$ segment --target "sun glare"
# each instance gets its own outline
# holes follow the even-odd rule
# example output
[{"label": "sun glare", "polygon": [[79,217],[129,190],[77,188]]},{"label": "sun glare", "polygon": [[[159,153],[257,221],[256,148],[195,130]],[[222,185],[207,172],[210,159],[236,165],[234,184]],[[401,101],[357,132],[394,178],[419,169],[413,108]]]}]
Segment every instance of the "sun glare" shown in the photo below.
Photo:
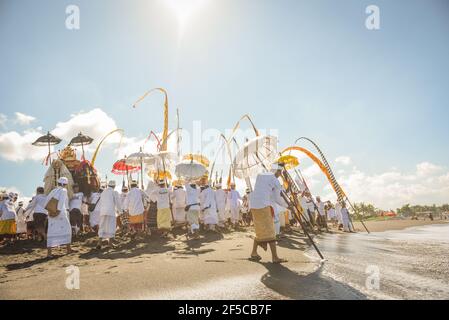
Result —
[{"label": "sun glare", "polygon": [[194,13],[198,11],[204,4],[207,0],[163,0],[173,12],[176,16],[178,23],[178,28],[180,35],[182,35],[186,26],[187,21],[192,17]]}]

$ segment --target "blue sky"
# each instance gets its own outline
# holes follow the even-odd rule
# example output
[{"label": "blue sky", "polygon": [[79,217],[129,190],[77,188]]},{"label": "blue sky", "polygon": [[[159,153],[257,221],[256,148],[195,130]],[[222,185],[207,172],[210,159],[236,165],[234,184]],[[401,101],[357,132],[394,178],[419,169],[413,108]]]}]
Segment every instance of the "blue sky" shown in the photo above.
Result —
[{"label": "blue sky", "polygon": [[[0,129],[0,134],[15,131],[20,134],[31,129],[53,130],[58,122],[69,120],[70,115],[100,107],[130,137],[144,137],[150,129],[162,131],[161,99],[153,96],[136,110],[131,109],[132,103],[148,89],[158,86],[168,89],[171,109],[170,126],[175,127],[174,109],[180,108],[182,126],[189,130],[194,120],[201,120],[203,128],[229,129],[244,113],[250,113],[258,127],[278,129],[281,146],[291,145],[298,136],[307,136],[317,141],[331,161],[342,155],[351,158],[349,166],[336,168],[351,189],[351,175],[361,172],[370,180],[389,172],[418,176],[417,164],[428,163],[439,168],[434,178],[443,183],[417,198],[423,202],[444,202],[449,196],[446,180],[449,152],[447,141],[449,134],[449,41],[449,4],[445,1],[336,1],[206,0],[189,18],[181,37],[175,12],[163,0],[49,1],[0,0],[0,107],[0,112],[9,119]],[[36,160],[11,161],[0,157],[0,187],[15,187],[29,196],[41,181],[45,168]],[[372,3],[380,8],[380,30],[370,31],[365,26],[365,8]],[[80,7],[80,30],[67,30],[65,9],[70,3]],[[14,121],[16,111],[37,118],[26,126]],[[112,162],[112,153],[106,152],[97,165],[106,173]],[[317,176],[316,188],[323,188]],[[353,189],[360,201],[364,196]]]}]

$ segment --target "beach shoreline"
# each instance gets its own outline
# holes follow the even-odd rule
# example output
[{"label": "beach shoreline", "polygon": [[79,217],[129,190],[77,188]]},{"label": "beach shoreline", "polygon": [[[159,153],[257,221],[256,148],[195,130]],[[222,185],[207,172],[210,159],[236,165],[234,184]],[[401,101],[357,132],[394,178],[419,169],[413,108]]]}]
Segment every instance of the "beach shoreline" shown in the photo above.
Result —
[{"label": "beach shoreline", "polygon": [[[80,242],[74,242],[73,248],[77,251],[67,256],[62,251],[56,251],[58,257],[50,261],[45,258],[46,251],[42,244],[37,245],[29,241],[19,246],[0,249],[0,299],[185,299],[189,300],[204,299],[365,299],[366,297],[342,283],[321,275],[319,261],[306,256],[305,251],[311,247],[306,238],[298,232],[290,233],[278,243],[280,256],[289,260],[285,265],[275,265],[271,263],[269,252],[261,251],[262,261],[257,263],[248,260],[252,244],[252,229],[222,234],[206,233],[198,240],[186,240],[185,235],[179,235],[174,239],[164,240],[155,235],[143,241],[131,241],[124,238],[119,240],[119,248],[95,251],[96,237],[87,238]],[[448,223],[444,221],[387,220],[389,221],[370,221],[366,223],[371,232],[378,232],[432,224]],[[67,270],[71,265],[80,269],[80,290],[71,290],[66,288]],[[356,229],[362,231],[360,223],[354,222]]]}]

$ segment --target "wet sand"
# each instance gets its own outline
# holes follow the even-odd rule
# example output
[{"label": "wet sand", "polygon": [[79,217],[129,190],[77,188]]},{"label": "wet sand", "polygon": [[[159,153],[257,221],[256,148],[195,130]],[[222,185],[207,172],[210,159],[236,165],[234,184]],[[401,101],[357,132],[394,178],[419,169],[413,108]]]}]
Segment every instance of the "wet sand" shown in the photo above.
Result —
[{"label": "wet sand", "polygon": [[[300,233],[295,231],[279,242],[279,255],[290,260],[285,265],[271,264],[269,252],[259,252],[264,259],[259,263],[247,260],[252,244],[252,229],[223,234],[204,233],[199,240],[186,240],[185,236],[179,234],[175,239],[162,240],[155,234],[148,239],[132,241],[126,238],[118,239],[119,246],[114,249],[95,250],[96,238],[85,238],[75,242],[73,248],[78,252],[63,256],[64,250],[54,252],[59,255],[56,259],[50,260],[45,259],[46,251],[43,245],[30,241],[21,241],[20,245],[0,248],[0,299],[368,299],[367,294],[344,281],[324,272],[323,264],[317,258],[306,238]],[[80,269],[80,290],[70,290],[66,288],[66,268],[73,265]],[[369,229],[380,228],[387,223],[394,229],[405,226],[404,222],[368,222]],[[339,232],[335,232],[328,237],[339,237]],[[317,236],[316,240],[320,244],[322,236]],[[349,238],[354,235],[340,235]]]},{"label": "wet sand", "polygon": [[[406,219],[402,220],[402,219],[395,218],[395,219],[382,220],[372,221],[368,221],[364,222],[366,226],[370,232],[380,232],[390,230],[402,230],[406,228],[421,226],[428,225],[449,223],[449,220],[435,220],[431,221],[430,219],[424,220],[414,220]],[[357,232],[366,232],[363,226],[359,221],[354,221],[354,226]]]}]

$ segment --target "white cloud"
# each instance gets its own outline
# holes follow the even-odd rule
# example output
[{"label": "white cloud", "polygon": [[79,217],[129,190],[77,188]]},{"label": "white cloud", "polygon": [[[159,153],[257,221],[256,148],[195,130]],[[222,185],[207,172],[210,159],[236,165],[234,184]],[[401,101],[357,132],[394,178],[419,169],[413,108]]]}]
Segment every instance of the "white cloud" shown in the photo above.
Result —
[{"label": "white cloud", "polygon": [[396,169],[382,173],[369,175],[354,167],[351,172],[338,178],[339,182],[348,195],[351,200],[355,202],[369,202],[383,209],[394,209],[407,203],[416,204],[440,204],[449,202],[449,169],[427,162],[416,164],[416,170],[413,172],[402,172]]},{"label": "white cloud", "polygon": [[8,119],[6,115],[1,113],[0,114],[0,127],[5,128],[6,126],[7,119]]},{"label": "white cloud", "polygon": [[15,113],[16,117],[15,122],[16,123],[20,125],[28,125],[32,122],[36,120],[36,118],[32,116],[28,115],[18,112]]},{"label": "white cloud", "polygon": [[344,165],[348,165],[351,164],[351,158],[348,156],[340,156],[335,159],[335,162],[340,163]]},{"label": "white cloud", "polygon": [[[108,133],[117,128],[115,121],[100,108],[96,108],[86,112],[81,112],[77,114],[72,114],[69,120],[64,122],[58,122],[54,130],[52,130],[52,134],[68,142],[80,132],[98,141]],[[119,141],[118,134],[116,140]],[[110,140],[114,140],[113,135]]]},{"label": "white cloud", "polygon": [[48,153],[47,148],[33,146],[32,143],[43,133],[39,131],[41,130],[32,129],[25,131],[21,134],[15,131],[0,133],[0,149],[1,151],[0,156],[5,159],[11,161],[23,161],[29,159],[38,161],[42,161]]}]

